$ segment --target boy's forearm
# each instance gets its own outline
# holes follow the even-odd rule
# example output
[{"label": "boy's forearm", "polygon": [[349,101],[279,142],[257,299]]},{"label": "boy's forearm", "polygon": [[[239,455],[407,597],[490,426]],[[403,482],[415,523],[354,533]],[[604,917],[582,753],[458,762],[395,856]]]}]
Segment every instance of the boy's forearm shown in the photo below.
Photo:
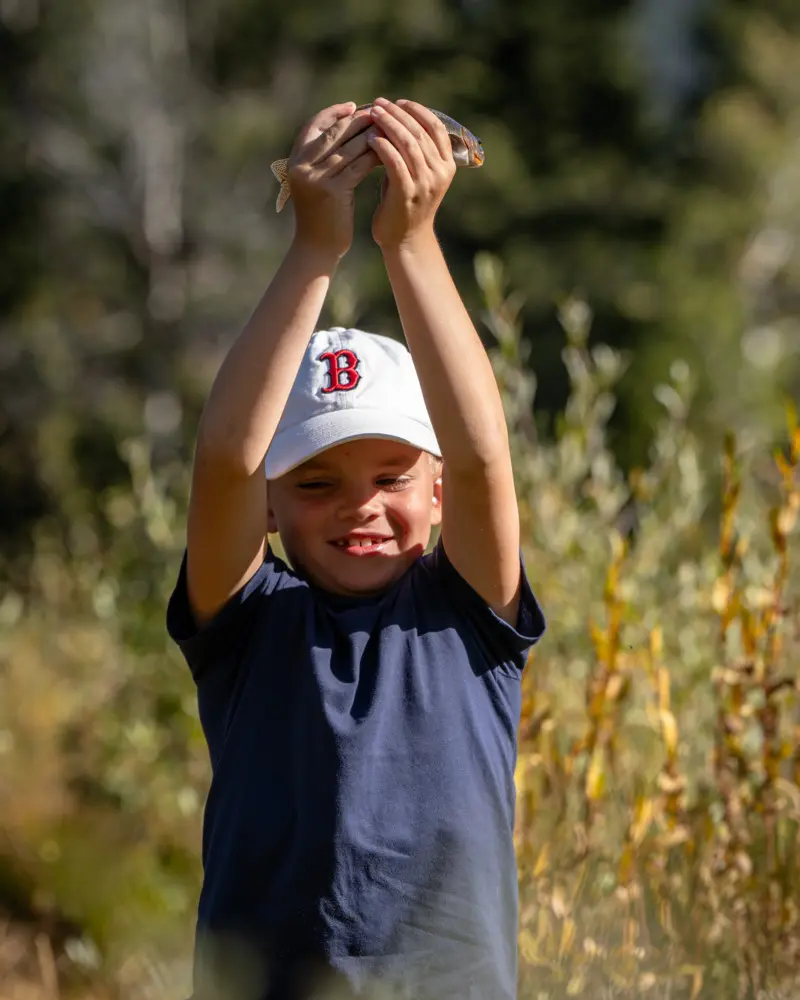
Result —
[{"label": "boy's forearm", "polygon": [[508,457],[508,438],[502,404],[489,359],[455,285],[435,236],[431,234],[411,246],[384,251],[384,259],[408,345],[413,356],[431,418],[445,460],[452,471],[478,469]]},{"label": "boy's forearm", "polygon": [[290,249],[249,321],[229,351],[215,379],[203,412],[199,428],[197,448],[209,457],[244,475],[251,475],[263,460],[274,434],[304,353],[319,317],[337,261],[336,255],[303,247],[295,243]]}]

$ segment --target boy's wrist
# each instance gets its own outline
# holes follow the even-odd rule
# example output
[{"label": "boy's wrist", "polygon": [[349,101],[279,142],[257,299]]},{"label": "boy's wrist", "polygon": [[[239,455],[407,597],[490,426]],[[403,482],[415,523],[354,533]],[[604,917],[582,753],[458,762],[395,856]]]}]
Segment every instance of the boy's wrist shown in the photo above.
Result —
[{"label": "boy's wrist", "polygon": [[335,270],[344,254],[335,248],[319,244],[296,236],[293,240],[287,255],[295,258],[300,262],[311,267],[320,273],[332,274]]},{"label": "boy's wrist", "polygon": [[395,244],[384,244],[380,246],[384,258],[387,262],[392,259],[399,260],[405,258],[417,257],[441,249],[432,226],[419,231]]}]

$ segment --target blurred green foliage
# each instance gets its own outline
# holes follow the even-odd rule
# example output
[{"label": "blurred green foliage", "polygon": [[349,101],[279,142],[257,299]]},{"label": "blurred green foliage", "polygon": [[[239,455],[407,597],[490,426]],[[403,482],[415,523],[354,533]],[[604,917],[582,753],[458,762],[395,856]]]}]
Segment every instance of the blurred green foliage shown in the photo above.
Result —
[{"label": "blurred green foliage", "polygon": [[[789,554],[796,502],[796,433],[783,404],[797,390],[800,193],[797,134],[800,8],[783,0],[668,5],[653,0],[520,4],[504,0],[368,3],[271,5],[249,1],[118,0],[0,2],[0,682],[0,996],[183,996],[199,879],[200,822],[209,769],[188,671],[164,635],[164,611],[182,554],[189,468],[199,408],[223,353],[263,290],[291,235],[291,212],[276,217],[269,162],[289,150],[298,123],[332,100],[408,95],[456,116],[481,136],[488,156],[482,171],[461,171],[442,209],[439,234],[463,294],[485,333],[508,409],[530,572],[547,611],[551,629],[527,671],[520,753],[521,995],[539,1000],[595,990],[597,996],[754,996],[764,987],[787,989],[797,945],[796,633],[797,585]],[[336,279],[322,320],[400,333],[378,251],[366,236],[378,186],[368,179],[358,197],[359,237]]]}]

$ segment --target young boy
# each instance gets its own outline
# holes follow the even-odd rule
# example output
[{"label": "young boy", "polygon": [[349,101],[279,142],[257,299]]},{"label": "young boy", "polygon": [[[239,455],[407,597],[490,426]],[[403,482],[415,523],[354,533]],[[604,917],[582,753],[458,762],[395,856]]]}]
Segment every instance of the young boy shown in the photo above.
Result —
[{"label": "young boy", "polygon": [[[453,283],[434,234],[434,216],[455,172],[449,137],[436,117],[415,102],[377,100],[371,109],[356,112],[354,103],[326,108],[307,124],[295,142],[289,173],[296,225],[293,244],[252,318],[229,352],[212,387],[198,432],[184,563],[168,611],[168,626],[193,671],[213,775],[205,816],[195,978],[197,1000],[306,1000],[339,996],[400,996],[423,1000],[509,1000],[516,996],[516,871],[513,845],[514,773],[521,676],[529,647],[543,634],[544,620],[521,567],[518,513],[503,412],[489,361]],[[387,179],[373,223],[410,351],[385,337],[338,329],[313,333],[333,272],[352,240],[354,188],[379,163]],[[267,533],[278,531],[292,569],[269,549]],[[436,548],[424,555],[435,524],[443,529]]]}]

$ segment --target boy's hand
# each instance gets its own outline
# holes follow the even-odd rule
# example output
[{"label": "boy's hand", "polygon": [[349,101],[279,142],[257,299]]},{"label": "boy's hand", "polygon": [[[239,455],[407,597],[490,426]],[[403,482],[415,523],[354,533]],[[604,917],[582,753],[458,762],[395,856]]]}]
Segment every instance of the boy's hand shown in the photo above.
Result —
[{"label": "boy's hand", "polygon": [[432,235],[434,217],[456,171],[450,138],[442,122],[425,107],[415,102],[403,99],[395,103],[378,97],[371,109],[372,119],[381,132],[374,138],[367,140],[380,159],[386,170],[381,202],[373,217],[372,230],[374,239],[383,250],[392,249],[411,242],[419,235]]},{"label": "boy's hand", "polygon": [[295,240],[298,244],[341,257],[349,250],[353,236],[354,189],[380,161],[370,146],[365,133],[370,124],[371,117],[368,109],[354,113],[356,104],[349,102],[326,108],[311,119],[299,133],[289,159],[288,174],[296,224]]}]

